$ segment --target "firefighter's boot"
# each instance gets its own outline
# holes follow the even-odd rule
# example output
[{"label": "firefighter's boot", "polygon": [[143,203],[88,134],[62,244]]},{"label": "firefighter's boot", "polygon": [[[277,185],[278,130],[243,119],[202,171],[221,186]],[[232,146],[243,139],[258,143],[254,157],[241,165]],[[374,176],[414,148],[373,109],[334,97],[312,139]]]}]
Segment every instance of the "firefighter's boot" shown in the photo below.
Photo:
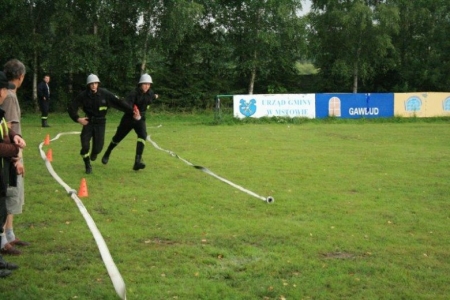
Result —
[{"label": "firefighter's boot", "polygon": [[117,144],[113,142],[112,141],[109,145],[102,158],[102,163],[106,165],[107,164],[109,160],[109,156],[110,156],[112,151],[117,145]]},{"label": "firefighter's boot", "polygon": [[110,154],[111,154],[111,151],[108,150],[110,149],[106,150],[103,156],[101,162],[102,160],[102,163],[106,165],[108,163]]},{"label": "firefighter's boot", "polygon": [[89,157],[85,157],[84,159],[83,157],[83,160],[85,164],[85,170],[86,174],[91,174],[92,172],[92,167],[90,163],[90,159]]},{"label": "firefighter's boot", "polygon": [[142,162],[142,159],[141,155],[136,155],[135,160],[134,167],[133,165],[133,170],[138,171],[136,170],[144,169],[146,165]]}]

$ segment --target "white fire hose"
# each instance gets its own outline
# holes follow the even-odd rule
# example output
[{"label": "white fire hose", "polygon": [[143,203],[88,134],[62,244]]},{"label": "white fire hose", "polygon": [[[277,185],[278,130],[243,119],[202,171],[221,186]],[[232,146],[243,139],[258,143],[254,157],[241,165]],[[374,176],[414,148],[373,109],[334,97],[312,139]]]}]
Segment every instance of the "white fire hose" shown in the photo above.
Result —
[{"label": "white fire hose", "polygon": [[[121,299],[126,300],[126,288],[125,283],[119,271],[112,258],[108,248],[103,238],[94,221],[88,212],[81,200],[77,195],[77,191],[66,184],[58,175],[54,170],[51,163],[42,148],[44,144],[43,142],[39,144],[39,149],[41,157],[44,161],[49,172],[52,176],[66,191],[74,201],[78,207],[88,226],[96,242],[102,258],[117,294]],[[195,165],[173,153],[172,151],[166,150],[160,147],[151,139],[149,134],[146,139],[157,149],[166,152],[172,156],[177,158],[189,165],[204,172],[237,189],[248,194],[268,203],[273,203],[275,199],[271,196],[265,197],[259,195],[217,175],[205,167]],[[66,132],[57,134],[51,141],[57,140],[62,135],[80,134],[80,132]]]},{"label": "white fire hose", "polygon": [[[112,258],[108,248],[102,236],[95,223],[82,202],[77,195],[77,191],[69,187],[58,175],[54,170],[45,153],[42,149],[43,141],[39,146],[39,150],[42,158],[45,162],[47,169],[54,179],[62,186],[75,202],[78,207],[88,226],[96,242],[102,258],[116,292],[121,299],[126,300],[126,288],[125,283],[121,275]],[[80,132],[66,132],[64,133],[60,133],[54,138],[51,141],[58,139],[61,135],[76,134],[80,134]]]}]

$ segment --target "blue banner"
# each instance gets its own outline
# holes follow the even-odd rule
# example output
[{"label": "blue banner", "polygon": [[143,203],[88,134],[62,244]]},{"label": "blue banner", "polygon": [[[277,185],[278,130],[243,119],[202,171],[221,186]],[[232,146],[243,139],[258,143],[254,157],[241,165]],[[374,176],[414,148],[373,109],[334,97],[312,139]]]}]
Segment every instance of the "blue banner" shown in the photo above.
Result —
[{"label": "blue banner", "polygon": [[394,93],[374,93],[342,94],[336,93],[334,94],[316,94],[316,118],[324,118],[332,116],[339,118],[369,118],[390,117],[394,116]]}]

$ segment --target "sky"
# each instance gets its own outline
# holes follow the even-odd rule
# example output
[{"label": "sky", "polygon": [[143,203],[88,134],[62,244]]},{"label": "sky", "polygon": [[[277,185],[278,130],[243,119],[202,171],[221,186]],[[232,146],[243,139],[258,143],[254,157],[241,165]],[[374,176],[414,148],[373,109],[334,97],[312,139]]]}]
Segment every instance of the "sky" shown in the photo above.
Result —
[{"label": "sky", "polygon": [[311,1],[312,0],[305,0],[303,1],[302,2],[302,8],[303,6],[302,14],[306,14],[310,11]]}]

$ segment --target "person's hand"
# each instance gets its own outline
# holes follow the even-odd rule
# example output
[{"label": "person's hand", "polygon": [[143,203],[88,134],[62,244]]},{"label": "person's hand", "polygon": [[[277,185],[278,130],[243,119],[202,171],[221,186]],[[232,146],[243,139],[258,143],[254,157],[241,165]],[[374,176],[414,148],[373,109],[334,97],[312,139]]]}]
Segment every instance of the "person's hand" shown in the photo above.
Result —
[{"label": "person's hand", "polygon": [[16,157],[12,157],[11,159],[14,163],[18,161],[21,161],[19,160],[23,157],[23,153],[21,148],[19,148],[19,151]]},{"label": "person's hand", "polygon": [[18,135],[17,135],[15,136],[14,136],[13,140],[15,144],[19,146],[19,148],[23,148],[26,147],[26,143],[24,139]]},{"label": "person's hand", "polygon": [[157,94],[155,94],[155,99],[158,99],[159,97],[159,95]]},{"label": "person's hand", "polygon": [[16,173],[17,175],[21,175],[24,176],[25,174],[25,169],[23,164],[19,161],[18,161],[14,163],[16,169]]},{"label": "person's hand", "polygon": [[140,112],[137,106],[135,105],[134,104],[133,111],[133,118],[136,120],[140,120],[141,118]]},{"label": "person's hand", "polygon": [[84,126],[88,124],[89,124],[89,119],[86,117],[82,118],[78,118],[77,122],[78,120],[78,124],[79,123]]}]

